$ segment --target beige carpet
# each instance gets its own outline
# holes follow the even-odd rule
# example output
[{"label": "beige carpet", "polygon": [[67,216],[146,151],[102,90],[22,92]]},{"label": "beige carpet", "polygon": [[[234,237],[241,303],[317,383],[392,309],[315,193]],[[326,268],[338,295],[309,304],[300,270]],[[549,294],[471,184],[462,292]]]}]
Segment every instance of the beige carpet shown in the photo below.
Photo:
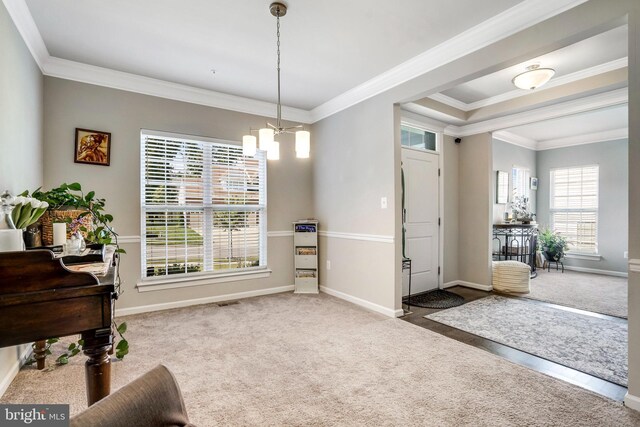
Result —
[{"label": "beige carpet", "polygon": [[584,273],[567,270],[563,273],[552,268],[550,272],[538,268],[538,277],[531,280],[531,292],[524,297],[608,315],[624,318],[628,318],[627,278]]},{"label": "beige carpet", "polygon": [[[303,295],[282,294],[243,300],[239,304],[223,307],[207,305],[128,317],[131,353],[125,361],[114,364],[114,388],[119,387],[159,363],[164,363],[174,372],[183,391],[188,412],[193,423],[200,426],[396,426],[405,425],[438,426],[608,425],[623,426],[640,425],[640,415],[614,402],[579,388],[519,366],[484,351],[458,342],[398,319],[390,319],[326,295]],[[44,373],[27,367],[21,371],[1,401],[5,403],[43,403],[70,402],[72,414],[84,408],[83,360],[77,357],[71,365]]]}]

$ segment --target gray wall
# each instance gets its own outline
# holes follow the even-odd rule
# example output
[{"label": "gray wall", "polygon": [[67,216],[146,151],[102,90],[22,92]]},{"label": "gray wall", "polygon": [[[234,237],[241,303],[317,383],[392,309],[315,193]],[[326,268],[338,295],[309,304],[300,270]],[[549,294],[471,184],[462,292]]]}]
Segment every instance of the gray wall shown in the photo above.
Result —
[{"label": "gray wall", "polygon": [[[392,240],[395,234],[396,204],[394,157],[394,109],[391,103],[381,105],[373,99],[359,104],[314,124],[312,130],[316,142],[313,160],[315,210],[322,231],[330,233],[321,237],[320,256],[320,276],[323,287],[362,299],[390,310],[394,310],[395,252],[395,243],[364,240],[372,236],[385,236]],[[381,209],[381,197],[388,197],[388,209]],[[326,260],[331,261],[331,270],[326,269]],[[351,235],[340,237],[336,232]]]},{"label": "gray wall", "polygon": [[628,159],[629,141],[624,139],[549,150],[538,151],[537,155],[539,178],[538,203],[539,209],[538,221],[542,227],[550,224],[549,208],[550,198],[550,169],[561,167],[592,165],[599,165],[599,198],[598,221],[598,252],[603,258],[599,261],[580,260],[567,258],[565,262],[568,265],[587,268],[623,272],[627,272],[627,262],[622,253],[628,249],[628,186],[629,180]]},{"label": "gray wall", "polygon": [[491,177],[492,173],[492,138],[489,132],[475,135],[464,137],[459,148],[459,216],[458,231],[459,235],[458,248],[458,264],[459,280],[487,286],[491,286],[491,274],[490,265],[491,259],[492,205]]},{"label": "gray wall", "polygon": [[[496,199],[496,171],[504,171],[508,173],[509,185],[508,197],[511,202],[513,194],[512,166],[518,166],[530,169],[530,177],[537,177],[536,160],[536,151],[511,144],[493,138],[492,146],[493,156],[492,192],[493,202],[493,223],[499,223],[503,221],[503,215],[507,205],[495,203]],[[537,213],[536,197],[538,192],[529,189],[530,208],[532,213]]]},{"label": "gray wall", "polygon": [[[7,189],[16,194],[28,189],[32,190],[40,186],[43,180],[42,147],[42,75],[7,12],[4,5],[0,2],[0,77],[0,193]],[[0,348],[0,388],[5,380],[10,380],[12,371],[17,368],[18,357],[26,346]]]},{"label": "gray wall", "polygon": [[[264,126],[266,118],[138,94],[50,77],[46,77],[44,84],[45,139],[44,153],[47,160],[44,167],[44,182],[47,189],[65,182],[80,182],[85,189],[96,191],[97,195],[107,200],[107,210],[115,216],[114,225],[121,236],[140,236],[140,128],[212,137],[238,141],[251,127],[256,128]],[[124,243],[126,252],[121,265],[124,293],[118,302],[118,308],[124,308],[202,298],[293,284],[292,237],[271,237],[268,242],[268,267],[274,271],[270,278],[238,281],[184,288],[140,293],[134,288],[140,276],[140,243]],[[268,162],[268,231],[290,231],[294,220],[313,216],[311,160],[295,158],[292,137],[281,141],[281,160]],[[107,167],[73,163],[75,127],[112,132],[111,165]]]},{"label": "gray wall", "polygon": [[459,159],[460,144],[455,144],[454,137],[445,135],[443,139],[443,149],[444,161],[442,174],[443,178],[444,203],[443,234],[444,243],[443,244],[443,280],[445,284],[459,279],[459,262],[458,258],[459,246]]}]

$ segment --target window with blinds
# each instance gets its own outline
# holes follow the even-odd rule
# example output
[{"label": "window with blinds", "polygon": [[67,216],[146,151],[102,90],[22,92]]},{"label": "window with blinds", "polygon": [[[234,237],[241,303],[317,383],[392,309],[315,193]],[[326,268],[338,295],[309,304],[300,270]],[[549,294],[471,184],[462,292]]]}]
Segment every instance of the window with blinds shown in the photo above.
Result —
[{"label": "window with blinds", "polygon": [[208,274],[266,267],[266,165],[265,152],[260,151],[253,157],[244,157],[240,146],[213,139],[185,137],[153,132],[142,132],[141,137],[141,157],[142,273],[144,278],[159,278],[173,275]]},{"label": "window with blinds", "polygon": [[599,167],[595,165],[550,170],[550,217],[552,228],[566,237],[571,251],[582,253],[597,254],[597,241],[598,197],[599,177]]}]

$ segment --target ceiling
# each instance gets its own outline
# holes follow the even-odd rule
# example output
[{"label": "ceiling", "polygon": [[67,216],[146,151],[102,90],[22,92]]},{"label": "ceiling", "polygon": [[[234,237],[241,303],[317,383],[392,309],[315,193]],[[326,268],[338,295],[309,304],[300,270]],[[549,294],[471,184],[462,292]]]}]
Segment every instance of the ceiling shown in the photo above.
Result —
[{"label": "ceiling", "polygon": [[[494,132],[495,138],[537,150],[624,138],[628,136],[628,74],[627,64],[628,26],[622,22],[592,36],[514,65],[462,83],[404,106],[405,110],[438,120],[448,134],[455,136],[464,136],[482,132]],[[532,91],[517,89],[512,83],[513,76],[525,71],[525,67],[534,63],[556,70],[556,75],[545,85]]]},{"label": "ceiling", "polygon": [[[276,21],[269,11],[270,0],[244,0],[240,1],[202,0],[177,1],[171,0],[25,0],[50,56],[190,86],[270,102],[276,101]],[[434,0],[403,0],[401,8],[396,2],[372,2],[368,0],[290,0],[288,14],[281,19],[282,81],[282,103],[289,106],[309,110],[518,4],[521,0],[490,0],[477,7],[477,0],[457,0],[453,3]]]},{"label": "ceiling", "polygon": [[555,80],[585,70],[627,57],[627,49],[628,27],[624,25],[610,30],[568,46],[540,56],[462,84],[442,92],[442,94],[466,104],[476,103],[511,92],[521,95],[527,95],[527,91],[516,89],[511,82],[516,75],[526,71],[526,67],[534,63],[539,63],[541,67],[553,68],[556,72],[553,78]]},{"label": "ceiling", "polygon": [[[226,3],[219,0],[112,0],[107,2],[95,0],[3,0],[13,19],[44,74],[249,113],[272,116],[276,99],[275,19],[268,11],[271,0],[246,0]],[[586,0],[486,0],[479,9],[475,0],[444,2],[436,0],[403,0],[400,8],[397,2],[288,0],[289,10],[281,20],[282,80],[283,117],[309,124],[459,57],[577,5]],[[405,109],[441,121],[451,135],[461,136],[494,130],[527,143],[557,142],[589,132],[601,133],[628,127],[623,121],[626,89],[627,26],[619,24],[594,36],[512,66],[460,84],[410,104]],[[556,69],[556,75],[546,86],[530,92],[513,88],[510,80],[533,62]],[[559,95],[552,92],[578,82],[585,87]],[[598,88],[586,80],[610,74]],[[433,108],[433,103],[447,108]]]},{"label": "ceiling", "polygon": [[628,103],[613,106],[536,122],[520,126],[516,126],[495,132],[494,136],[499,139],[536,150],[542,150],[619,139],[628,137]]}]

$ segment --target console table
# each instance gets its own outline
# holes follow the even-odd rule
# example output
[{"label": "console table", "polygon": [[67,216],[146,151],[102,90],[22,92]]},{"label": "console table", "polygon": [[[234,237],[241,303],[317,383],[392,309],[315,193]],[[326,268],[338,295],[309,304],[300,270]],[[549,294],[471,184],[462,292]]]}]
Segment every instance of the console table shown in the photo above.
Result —
[{"label": "console table", "polygon": [[538,229],[536,224],[493,224],[492,256],[494,261],[507,260],[515,260],[523,262],[527,264],[531,267],[531,278],[537,277],[536,266],[536,258]]},{"label": "console table", "polygon": [[[3,347],[45,340],[48,338],[80,334],[84,341],[83,352],[88,358],[85,365],[86,390],[88,405],[93,404],[110,393],[110,358],[108,353],[112,348],[113,339],[111,329],[113,317],[113,302],[117,296],[115,292],[115,266],[111,267],[109,272],[102,280],[89,273],[69,271],[49,250],[0,253],[0,347]],[[35,354],[39,369],[44,367],[44,350],[37,344]]]}]

